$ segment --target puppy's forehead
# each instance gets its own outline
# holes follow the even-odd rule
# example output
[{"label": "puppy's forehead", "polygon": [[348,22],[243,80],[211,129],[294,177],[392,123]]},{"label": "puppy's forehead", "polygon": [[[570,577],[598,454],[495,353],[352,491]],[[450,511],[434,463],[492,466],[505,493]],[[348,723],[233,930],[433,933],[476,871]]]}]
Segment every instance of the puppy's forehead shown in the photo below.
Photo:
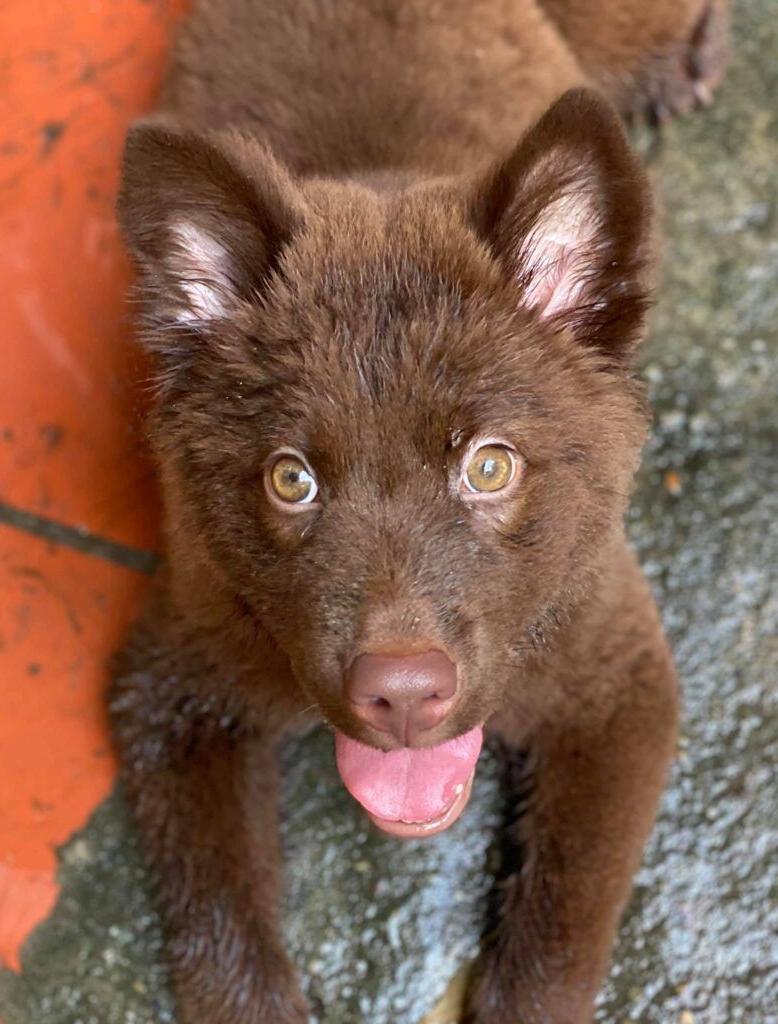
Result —
[{"label": "puppy's forehead", "polygon": [[404,279],[418,289],[422,301],[425,282],[429,288],[449,279],[468,290],[494,279],[494,268],[466,219],[464,202],[453,184],[443,181],[434,184],[382,191],[358,183],[338,184],[314,182],[307,189],[310,213],[300,243],[300,255],[310,271],[324,271],[335,277],[369,278],[371,268],[383,274],[384,286],[393,280],[399,286]]},{"label": "puppy's forehead", "polygon": [[507,314],[513,322],[516,302],[505,302],[505,285],[494,263],[467,225],[451,214],[451,209],[433,196],[404,195],[384,196],[357,187],[323,191],[325,198],[289,252],[284,267],[291,289],[287,297],[294,306],[310,348],[338,350],[354,357],[363,368],[393,365],[398,371],[409,357],[420,363],[419,370],[432,368],[427,356],[445,332],[448,351],[464,344],[470,351],[471,361],[479,357],[469,340],[480,332],[486,319],[501,328]]},{"label": "puppy's forehead", "polygon": [[537,361],[524,355],[536,339],[530,323],[516,307],[493,263],[470,230],[434,193],[382,196],[361,187],[322,188],[310,223],[291,251],[285,268],[291,286],[286,299],[294,308],[299,337],[293,338],[296,371],[289,387],[279,386],[278,400],[291,399],[291,414],[302,434],[368,450],[399,452],[404,447],[441,446],[455,429],[473,430],[516,408],[516,401],[527,404],[528,367]]},{"label": "puppy's forehead", "polygon": [[325,461],[340,460],[344,468],[368,462],[376,467],[406,457],[442,456],[455,436],[498,432],[524,410],[537,408],[537,399],[517,356],[517,338],[502,339],[487,319],[473,317],[458,297],[421,313],[404,308],[408,296],[373,292],[372,305],[362,308],[360,317],[332,317],[323,336],[307,338],[295,382],[277,391],[278,402],[286,405],[284,420],[299,435],[301,448],[318,450]]}]

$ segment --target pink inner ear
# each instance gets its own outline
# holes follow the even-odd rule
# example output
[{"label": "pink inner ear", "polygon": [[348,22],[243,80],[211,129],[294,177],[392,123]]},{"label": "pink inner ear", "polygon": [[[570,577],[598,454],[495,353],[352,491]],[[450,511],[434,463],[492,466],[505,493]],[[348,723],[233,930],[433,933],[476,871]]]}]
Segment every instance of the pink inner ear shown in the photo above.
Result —
[{"label": "pink inner ear", "polygon": [[575,187],[562,191],[541,211],[534,226],[521,242],[518,263],[519,274],[526,279],[524,302],[544,319],[571,311],[583,301],[593,261],[596,260],[600,234],[600,226],[595,203],[595,191],[590,180],[582,179]]},{"label": "pink inner ear", "polygon": [[581,298],[584,282],[584,276],[581,261],[580,239],[573,236],[566,238],[543,237],[534,241],[527,266],[531,276],[525,291],[525,303],[538,312],[542,319],[547,319],[557,314],[572,309]]},{"label": "pink inner ear", "polygon": [[177,311],[176,319],[182,323],[192,323],[225,317],[228,312],[228,300],[233,291],[229,277],[229,256],[225,248],[214,238],[195,224],[185,221],[172,224],[173,249],[168,257],[169,267],[176,276],[188,303]]}]

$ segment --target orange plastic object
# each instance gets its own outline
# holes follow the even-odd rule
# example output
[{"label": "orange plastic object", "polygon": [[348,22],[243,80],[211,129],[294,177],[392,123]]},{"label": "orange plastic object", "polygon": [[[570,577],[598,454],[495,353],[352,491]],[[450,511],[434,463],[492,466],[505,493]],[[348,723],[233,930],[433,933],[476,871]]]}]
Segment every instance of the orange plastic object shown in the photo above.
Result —
[{"label": "orange plastic object", "polygon": [[183,8],[183,0],[91,0],[6,0],[0,9],[0,276],[4,286],[0,310],[0,434],[8,440],[0,451],[0,499],[134,545],[151,546],[156,536],[156,516],[149,512],[153,475],[144,457],[138,411],[143,392],[137,380],[147,374],[128,329],[128,265],[118,240],[114,211],[119,157],[127,124],[150,105],[157,90],[174,16]]},{"label": "orange plastic object", "polygon": [[55,847],[63,842],[109,791],[115,772],[103,711],[106,661],[121,640],[147,581],[141,575],[23,533],[0,527],[0,626],[3,711],[0,724],[0,957],[14,966],[19,941],[49,909],[54,897]]},{"label": "orange plastic object", "polygon": [[[187,0],[6,0],[0,7],[0,281],[0,502],[132,546],[150,548],[156,544],[158,519],[152,470],[144,453],[141,421],[146,367],[129,329],[125,294],[130,276],[113,217],[118,165],[127,123],[151,105],[158,85],[172,28]],[[54,848],[80,826],[109,789],[115,772],[102,711],[106,658],[118,644],[146,583],[141,575],[0,524],[0,960],[17,967],[20,942],[56,899]]]}]

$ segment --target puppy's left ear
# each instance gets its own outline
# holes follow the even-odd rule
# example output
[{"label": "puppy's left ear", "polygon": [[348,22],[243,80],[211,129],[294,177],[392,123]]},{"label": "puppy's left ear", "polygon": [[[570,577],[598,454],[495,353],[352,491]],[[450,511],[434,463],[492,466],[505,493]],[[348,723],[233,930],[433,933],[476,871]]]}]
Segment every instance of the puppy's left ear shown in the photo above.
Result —
[{"label": "puppy's left ear", "polygon": [[[236,131],[199,132],[158,115],[136,124],[129,131],[125,147],[118,213],[124,235],[139,270],[140,291],[145,300],[148,322],[159,328],[177,326],[177,345],[187,332],[193,345],[202,333],[234,316],[242,304],[258,298],[286,248],[303,225],[305,212],[302,197],[288,173],[260,141]],[[160,334],[152,346],[166,350],[165,336]]]},{"label": "puppy's left ear", "polygon": [[471,198],[471,222],[507,272],[516,289],[516,301],[553,327],[568,328],[582,344],[598,349],[615,364],[624,363],[642,338],[647,307],[651,246],[651,201],[647,178],[612,108],[592,90],[576,90],[566,93],[523,138],[510,157],[482,180]]}]

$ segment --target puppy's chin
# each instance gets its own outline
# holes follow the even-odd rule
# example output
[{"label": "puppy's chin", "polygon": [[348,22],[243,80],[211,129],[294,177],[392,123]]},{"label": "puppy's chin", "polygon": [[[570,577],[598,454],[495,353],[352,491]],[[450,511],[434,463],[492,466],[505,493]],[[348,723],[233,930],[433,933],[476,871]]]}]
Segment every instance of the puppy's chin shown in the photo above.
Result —
[{"label": "puppy's chin", "polygon": [[340,732],[336,732],[336,756],[338,768],[345,786],[354,798],[361,804],[374,824],[387,833],[401,838],[419,838],[433,835],[446,829],[460,816],[467,804],[483,740],[483,726],[478,726],[465,733],[437,746],[420,749],[403,748],[385,752],[358,742]]}]

